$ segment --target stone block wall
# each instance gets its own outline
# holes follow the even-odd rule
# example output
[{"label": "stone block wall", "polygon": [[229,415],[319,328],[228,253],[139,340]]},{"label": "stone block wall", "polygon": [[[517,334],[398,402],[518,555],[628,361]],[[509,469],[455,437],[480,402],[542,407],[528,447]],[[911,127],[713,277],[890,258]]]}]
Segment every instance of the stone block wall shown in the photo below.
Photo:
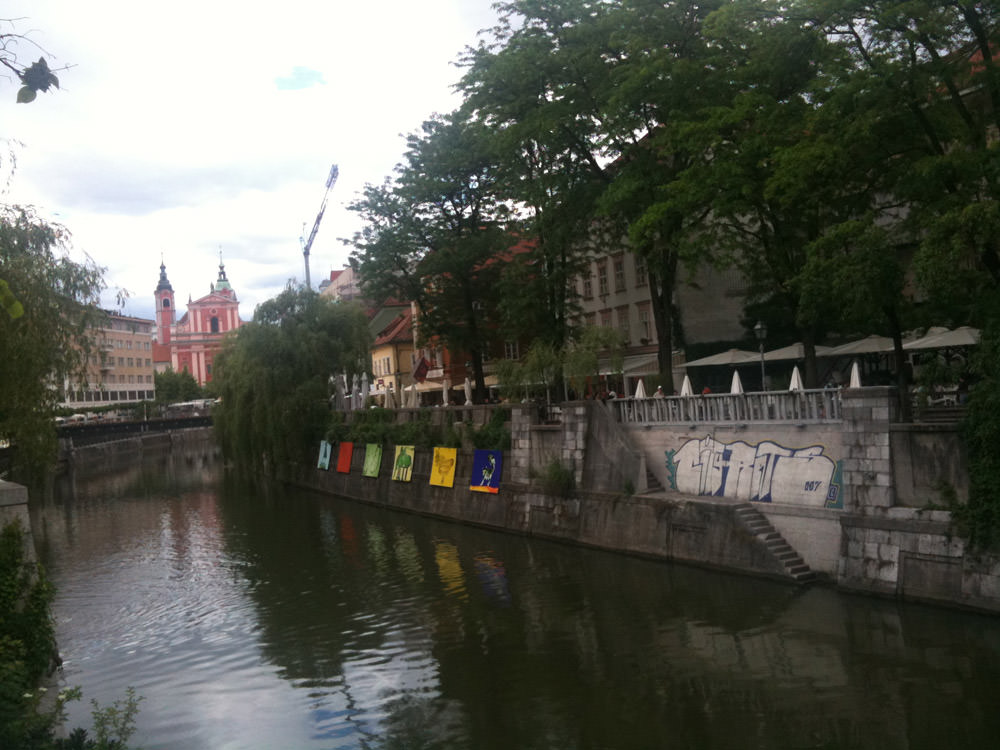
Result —
[{"label": "stone block wall", "polygon": [[890,438],[891,424],[897,420],[898,406],[895,387],[869,387],[856,389],[845,389],[842,393],[842,418],[843,480],[845,488],[845,509],[886,508],[895,505],[895,495]]}]

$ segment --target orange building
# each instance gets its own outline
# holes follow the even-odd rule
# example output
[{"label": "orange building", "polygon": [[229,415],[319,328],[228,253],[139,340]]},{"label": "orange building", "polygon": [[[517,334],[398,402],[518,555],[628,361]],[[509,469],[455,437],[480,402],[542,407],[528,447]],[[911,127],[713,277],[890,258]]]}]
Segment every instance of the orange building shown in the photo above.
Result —
[{"label": "orange building", "polygon": [[173,289],[167,277],[165,265],[161,262],[159,281],[155,292],[157,337],[154,346],[154,362],[159,373],[171,368],[176,372],[188,371],[201,386],[211,382],[214,356],[221,349],[223,341],[228,333],[237,329],[244,323],[239,316],[239,303],[220,258],[218,278],[210,287],[210,294],[193,301],[189,298],[186,312],[178,319]]}]

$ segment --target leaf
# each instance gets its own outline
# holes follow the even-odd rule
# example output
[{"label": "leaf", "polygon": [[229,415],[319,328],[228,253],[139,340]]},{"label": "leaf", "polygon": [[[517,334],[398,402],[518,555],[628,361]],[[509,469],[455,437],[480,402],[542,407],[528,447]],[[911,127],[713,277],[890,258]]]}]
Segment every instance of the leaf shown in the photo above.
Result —
[{"label": "leaf", "polygon": [[17,93],[17,103],[29,103],[35,100],[37,93],[34,89],[29,86],[22,86]]}]

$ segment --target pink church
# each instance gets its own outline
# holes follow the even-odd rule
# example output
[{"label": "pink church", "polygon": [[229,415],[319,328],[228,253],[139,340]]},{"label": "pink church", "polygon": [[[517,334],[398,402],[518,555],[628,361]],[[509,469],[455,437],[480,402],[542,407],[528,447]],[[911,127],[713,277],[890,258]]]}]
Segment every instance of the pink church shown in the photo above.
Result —
[{"label": "pink church", "polygon": [[223,340],[228,333],[237,329],[244,323],[239,316],[239,304],[236,294],[226,276],[225,268],[220,256],[218,279],[211,285],[209,295],[187,303],[187,311],[178,319],[172,287],[167,277],[165,265],[161,262],[159,282],[155,290],[157,337],[154,347],[154,361],[157,371],[165,371],[168,367],[177,372],[188,371],[201,386],[211,382],[214,356],[222,347]]}]

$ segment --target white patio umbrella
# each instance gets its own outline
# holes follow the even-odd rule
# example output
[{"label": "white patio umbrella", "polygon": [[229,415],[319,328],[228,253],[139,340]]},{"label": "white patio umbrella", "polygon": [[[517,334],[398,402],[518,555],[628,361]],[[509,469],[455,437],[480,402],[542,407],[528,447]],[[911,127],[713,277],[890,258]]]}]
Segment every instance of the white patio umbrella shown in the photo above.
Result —
[{"label": "white patio umbrella", "polygon": [[389,409],[396,409],[393,389],[390,387],[387,388],[385,393],[384,408]]},{"label": "white patio umbrella", "polygon": [[465,401],[465,405],[470,405],[473,403],[472,394],[472,386],[470,378],[466,376],[464,383]]},{"label": "white patio umbrella", "polygon": [[451,387],[450,379],[446,378],[442,381],[442,391],[443,405],[447,406],[450,402],[449,392]]},{"label": "white patio umbrella", "polygon": [[741,394],[744,392],[738,370],[734,370],[731,384],[731,388],[730,393],[735,394]]},{"label": "white patio umbrella", "polygon": [[[782,348],[769,351],[764,353],[764,360],[768,362],[776,361],[801,360],[805,359],[805,346],[800,342]],[[817,358],[827,356],[830,351],[831,347],[817,345],[814,347]]]},{"label": "white patio umbrella", "polygon": [[647,398],[647,396],[644,385],[643,380],[639,378],[635,393],[635,399],[643,399]]},{"label": "white patio umbrella", "polygon": [[788,389],[789,391],[800,390],[804,390],[804,386],[798,366],[796,365],[793,369],[790,384]]},{"label": "white patio umbrella", "polygon": [[938,349],[978,345],[980,338],[980,331],[974,328],[963,326],[950,331],[946,329],[931,329],[926,336],[903,345],[903,349],[912,350]]},{"label": "white patio umbrella", "polygon": [[851,388],[858,388],[862,387],[859,364],[857,360],[853,360],[849,386]]},{"label": "white patio umbrella", "polygon": [[826,352],[826,356],[834,357],[844,355],[850,355],[870,353],[879,353],[892,352],[894,347],[893,340],[887,337],[875,335],[871,335],[863,339],[838,346]]},{"label": "white patio umbrella", "polygon": [[680,364],[680,367],[735,365],[759,362],[759,353],[736,349],[730,349],[730,350],[693,361]]},{"label": "white patio umbrella", "polygon": [[680,393],[681,396],[693,396],[693,389],[688,375],[685,375],[683,380],[682,387]]}]

